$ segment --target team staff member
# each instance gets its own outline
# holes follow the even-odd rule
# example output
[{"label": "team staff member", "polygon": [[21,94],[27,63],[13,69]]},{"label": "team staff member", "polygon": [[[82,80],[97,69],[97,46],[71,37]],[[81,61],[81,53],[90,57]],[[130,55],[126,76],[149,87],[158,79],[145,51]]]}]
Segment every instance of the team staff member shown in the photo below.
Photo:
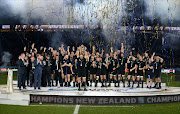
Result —
[{"label": "team staff member", "polygon": [[[86,61],[82,54],[81,53],[80,57],[77,62],[78,62],[78,90],[80,91],[81,90],[80,87],[80,82],[82,82],[83,83],[84,81],[84,91],[87,91],[86,86],[86,68],[85,67]],[[81,78],[82,76],[82,80]]]},{"label": "team staff member", "polygon": [[43,60],[43,56],[42,56],[39,54],[37,54],[37,58],[34,62],[35,69],[34,72],[34,89],[36,89],[37,85],[37,80],[38,82],[38,89],[40,89],[41,85],[42,69],[44,67]]},{"label": "team staff member", "polygon": [[30,70],[30,87],[32,87],[34,80],[34,70],[35,68],[34,63],[35,57],[31,57],[31,63],[29,64]]},{"label": "team staff member", "polygon": [[157,56],[153,57],[155,58],[154,67],[154,72],[156,83],[154,88],[160,89],[161,87],[161,69],[163,61],[163,59],[161,57]]},{"label": "team staff member", "polygon": [[21,89],[21,84],[23,87],[23,89],[26,89],[25,85],[26,75],[26,68],[28,64],[28,60],[26,63],[25,60],[25,55],[26,54],[22,53],[18,63],[19,67],[18,66],[19,70],[18,68],[18,75],[19,73],[18,78],[18,86],[20,91]]}]

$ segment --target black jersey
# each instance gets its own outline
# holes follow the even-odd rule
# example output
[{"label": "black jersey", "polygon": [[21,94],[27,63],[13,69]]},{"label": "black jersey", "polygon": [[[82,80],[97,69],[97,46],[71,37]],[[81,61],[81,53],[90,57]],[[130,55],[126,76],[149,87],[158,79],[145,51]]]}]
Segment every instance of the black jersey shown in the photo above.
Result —
[{"label": "black jersey", "polygon": [[154,70],[149,68],[153,66],[153,63],[151,63],[147,62],[148,67],[149,66],[145,71],[153,72],[152,71]]},{"label": "black jersey", "polygon": [[49,59],[45,59],[45,63],[46,61],[45,67],[51,67],[52,63],[51,65],[51,60]]},{"label": "black jersey", "polygon": [[97,70],[101,70],[102,68],[102,62],[99,61],[98,63],[98,61],[96,62]]},{"label": "black jersey", "polygon": [[74,56],[73,58],[69,58],[69,62],[70,61],[72,65],[72,69],[74,72],[77,71],[78,67],[77,69],[77,62],[75,62],[75,58],[76,59]]},{"label": "black jersey", "polygon": [[135,63],[137,62],[132,60],[128,63],[127,64],[127,69],[130,69],[134,68],[137,63]]},{"label": "black jersey", "polygon": [[[64,73],[68,72],[69,74],[70,68],[69,66],[65,66],[63,67],[63,71]],[[67,60],[65,59],[64,58],[61,64],[62,64],[62,65],[66,63],[67,64],[71,63],[68,58]]]},{"label": "black jersey", "polygon": [[106,70],[106,66],[104,65],[105,63],[107,66],[108,62],[106,63],[105,58],[102,58],[102,70]]},{"label": "black jersey", "polygon": [[[88,65],[90,69],[96,69],[96,67],[95,67],[97,62],[94,60],[93,62],[91,59],[89,63],[88,61]],[[94,65],[94,63],[95,63],[95,64]]]},{"label": "black jersey", "polygon": [[86,70],[85,66],[86,64],[86,60],[84,58],[82,59],[79,58],[77,61],[78,63],[78,70]]},{"label": "black jersey", "polygon": [[146,56],[143,60],[146,66],[148,64],[149,58],[147,57]]},{"label": "black jersey", "polygon": [[55,70],[59,70],[61,68],[60,65],[60,61],[59,60],[55,60]]},{"label": "black jersey", "polygon": [[125,65],[127,62],[127,58],[122,57],[124,58],[120,57],[118,59],[119,69],[125,70],[123,69],[125,69]]},{"label": "black jersey", "polygon": [[139,60],[136,62],[137,66],[137,70],[139,70],[139,68],[143,68],[145,65],[146,64],[142,61]]},{"label": "black jersey", "polygon": [[113,67],[114,69],[117,65],[117,59],[115,59],[111,57],[110,58],[109,69],[110,71],[113,70]]},{"label": "black jersey", "polygon": [[141,61],[138,57],[136,60],[137,68],[138,71],[140,69],[138,68],[143,68],[145,66],[145,62],[143,60]]},{"label": "black jersey", "polygon": [[55,70],[55,61],[52,57],[51,62],[52,66],[51,64],[51,70]]},{"label": "black jersey", "polygon": [[161,67],[162,63],[160,61],[156,62],[155,60],[153,67],[154,69],[154,73],[160,73],[161,71]]}]

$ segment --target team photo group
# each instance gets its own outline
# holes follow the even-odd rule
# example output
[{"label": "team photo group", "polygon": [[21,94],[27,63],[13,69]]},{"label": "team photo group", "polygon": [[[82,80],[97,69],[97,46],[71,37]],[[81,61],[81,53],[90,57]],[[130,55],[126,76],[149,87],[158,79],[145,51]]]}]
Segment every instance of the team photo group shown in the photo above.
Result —
[{"label": "team photo group", "polygon": [[[142,88],[143,88],[144,81],[147,85],[147,88],[154,88],[161,89],[161,68],[163,64],[163,59],[155,53],[155,52],[151,54],[147,51],[143,53],[138,52],[137,53],[133,47],[129,53],[125,53],[123,43],[121,43],[121,49],[116,49],[116,50],[112,47],[105,53],[103,49],[97,49],[96,46],[92,46],[92,49],[88,50],[86,46],[82,45],[78,47],[72,46],[73,47],[67,46],[66,50],[63,44],[57,49],[50,47],[45,47],[41,46],[40,48],[35,48],[34,42],[28,50],[25,46],[24,51],[19,57],[17,62],[18,68],[18,87],[21,91],[21,87],[26,90],[26,87],[34,87],[34,89],[41,89],[41,87],[51,87],[55,86],[60,87],[78,87],[78,90],[82,90],[87,91],[87,86],[92,87],[98,87],[98,83],[101,83],[101,87],[108,87],[112,86],[116,87],[120,87],[121,82],[124,88],[128,87]],[[152,85],[153,80],[155,83]]]}]

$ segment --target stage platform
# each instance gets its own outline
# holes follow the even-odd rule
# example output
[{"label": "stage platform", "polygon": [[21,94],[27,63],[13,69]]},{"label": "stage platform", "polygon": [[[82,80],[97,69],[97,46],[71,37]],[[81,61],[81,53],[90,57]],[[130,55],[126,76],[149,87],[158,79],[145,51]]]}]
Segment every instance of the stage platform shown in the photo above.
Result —
[{"label": "stage platform", "polygon": [[[106,102],[101,104],[104,105],[112,104],[110,105],[117,104],[131,104],[147,103],[148,99],[147,97],[153,97],[162,96],[160,97],[167,96],[176,96],[175,100],[171,100],[170,98],[164,98],[164,102],[172,101],[179,102],[180,100],[180,87],[167,87],[165,83],[162,83],[162,89],[146,88],[146,84],[144,84],[144,88],[136,88],[137,84],[134,85],[134,88],[123,87],[122,83],[121,82],[120,87],[114,87],[114,85],[112,82],[111,87],[101,87],[101,83],[98,83],[98,87],[94,87],[94,82],[92,87],[87,87],[87,91],[83,91],[84,87],[81,87],[82,91],[78,91],[77,87],[58,87],[60,86],[54,87],[41,87],[41,90],[36,89],[35,91],[33,87],[27,87],[27,89],[25,89],[19,90],[16,84],[16,82],[14,82],[13,87],[14,88],[14,92],[10,94],[9,95],[6,91],[7,86],[5,85],[1,85],[0,92],[0,104],[6,104],[25,105],[29,105],[29,103],[42,103],[63,104],[88,104],[95,105],[93,104],[99,105],[98,103],[99,99],[110,99],[112,98],[117,100],[123,98],[125,99],[123,100],[130,98],[128,99],[134,98],[134,102],[133,103],[129,102],[124,102],[120,103],[120,101],[115,103],[115,101],[112,103]],[[94,103],[84,102],[80,100],[79,102],[76,98],[82,98],[86,100],[95,98],[94,99]],[[62,99],[58,102],[57,99]],[[67,99],[71,99],[69,100],[67,102]],[[65,101],[62,100],[65,99]],[[126,85],[127,87],[127,82]],[[136,103],[135,101],[136,98]]]}]

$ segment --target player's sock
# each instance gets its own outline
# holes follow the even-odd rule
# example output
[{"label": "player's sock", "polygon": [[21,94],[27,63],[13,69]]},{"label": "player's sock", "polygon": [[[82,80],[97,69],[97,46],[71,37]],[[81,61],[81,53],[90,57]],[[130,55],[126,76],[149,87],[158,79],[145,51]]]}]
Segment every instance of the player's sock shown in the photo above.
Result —
[{"label": "player's sock", "polygon": [[92,79],[90,79],[90,82],[92,86]]},{"label": "player's sock", "polygon": [[116,86],[117,81],[116,80],[113,81],[114,83],[115,88]]},{"label": "player's sock", "polygon": [[159,82],[159,88],[161,88],[161,82]]},{"label": "player's sock", "polygon": [[125,79],[123,79],[123,85],[125,88]]},{"label": "player's sock", "polygon": [[84,82],[84,90],[86,90],[86,82]]},{"label": "player's sock", "polygon": [[117,80],[118,86],[119,88],[120,81],[121,80]]},{"label": "player's sock", "polygon": [[102,87],[104,86],[103,83],[103,81],[105,80],[101,79]]},{"label": "player's sock", "polygon": [[95,87],[97,87],[98,79],[96,79],[95,82]]},{"label": "player's sock", "polygon": [[109,87],[111,84],[111,80],[113,79],[109,79]]},{"label": "player's sock", "polygon": [[68,87],[72,86],[71,85],[69,81],[68,83]]},{"label": "player's sock", "polygon": [[134,87],[134,85],[135,81],[133,79],[133,83],[132,87]]},{"label": "player's sock", "polygon": [[53,82],[53,78],[52,80],[51,78],[52,86],[54,86]]},{"label": "player's sock", "polygon": [[139,88],[140,81],[139,79],[138,82],[138,86]]},{"label": "player's sock", "polygon": [[107,81],[108,80],[104,79],[105,84],[105,88],[107,85]]},{"label": "player's sock", "polygon": [[128,81],[128,86],[130,86],[130,78]]},{"label": "player's sock", "polygon": [[94,78],[93,82],[96,82],[96,79]]},{"label": "player's sock", "polygon": [[156,88],[158,83],[157,81],[154,86],[154,88]]},{"label": "player's sock", "polygon": [[67,82],[65,82],[65,86],[67,86]]},{"label": "player's sock", "polygon": [[78,90],[80,90],[80,83],[78,83]]},{"label": "player's sock", "polygon": [[143,79],[142,81],[142,89],[143,87]]},{"label": "player's sock", "polygon": [[75,82],[73,82],[73,87],[75,87]]}]

